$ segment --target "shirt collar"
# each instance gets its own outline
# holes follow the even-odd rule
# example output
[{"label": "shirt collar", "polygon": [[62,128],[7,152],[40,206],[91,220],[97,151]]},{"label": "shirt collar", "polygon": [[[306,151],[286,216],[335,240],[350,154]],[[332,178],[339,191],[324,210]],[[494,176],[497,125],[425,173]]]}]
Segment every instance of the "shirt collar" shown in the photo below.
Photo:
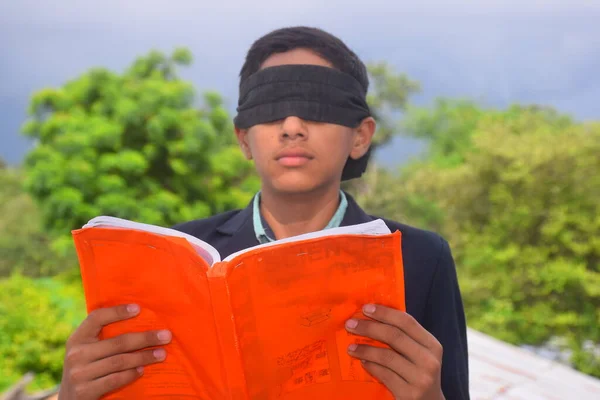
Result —
[{"label": "shirt collar", "polygon": [[[260,192],[258,192],[253,200],[253,224],[256,237],[260,244],[271,242],[275,240],[272,230],[260,212]],[[339,227],[346,213],[348,206],[348,201],[344,192],[340,190],[340,203],[335,213],[327,225],[324,229],[327,229]]]}]

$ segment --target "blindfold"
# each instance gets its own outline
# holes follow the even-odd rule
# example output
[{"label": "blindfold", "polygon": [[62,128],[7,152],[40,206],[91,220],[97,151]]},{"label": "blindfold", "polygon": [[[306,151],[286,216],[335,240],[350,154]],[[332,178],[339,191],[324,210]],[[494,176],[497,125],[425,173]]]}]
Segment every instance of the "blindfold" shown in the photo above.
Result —
[{"label": "blindfold", "polygon": [[[237,128],[246,129],[258,124],[271,122],[294,116],[310,121],[336,124],[353,128],[358,126],[363,119],[371,115],[366,99],[366,91],[358,81],[350,75],[332,68],[314,65],[283,65],[260,70],[241,82],[237,109],[238,115],[233,119]],[[349,158],[344,168],[342,179],[346,180],[360,177],[367,167],[370,151],[360,159],[354,160]]]}]

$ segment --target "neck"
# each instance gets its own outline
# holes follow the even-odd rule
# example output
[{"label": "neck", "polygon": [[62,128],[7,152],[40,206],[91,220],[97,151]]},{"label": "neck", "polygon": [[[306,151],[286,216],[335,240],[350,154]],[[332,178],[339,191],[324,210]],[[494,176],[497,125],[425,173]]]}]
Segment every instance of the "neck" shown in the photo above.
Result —
[{"label": "neck", "polygon": [[277,240],[324,229],[332,218],[339,206],[339,196],[340,186],[334,186],[329,188],[321,189],[305,193],[279,193],[265,188],[261,189],[261,198],[260,209],[264,218],[271,228]]}]

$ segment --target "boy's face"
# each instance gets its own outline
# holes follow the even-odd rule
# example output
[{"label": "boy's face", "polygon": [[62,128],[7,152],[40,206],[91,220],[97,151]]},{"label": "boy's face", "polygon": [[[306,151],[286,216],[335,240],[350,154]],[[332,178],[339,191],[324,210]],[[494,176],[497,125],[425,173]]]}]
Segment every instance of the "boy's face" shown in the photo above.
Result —
[{"label": "boy's face", "polygon": [[[349,156],[355,159],[360,158],[368,151],[375,128],[375,121],[370,117],[363,120],[359,126],[354,128],[328,123],[307,121],[294,116],[277,121],[255,125],[248,129],[236,129],[237,138],[246,157],[253,160],[262,182],[263,188],[282,193],[304,193],[340,184],[343,168]],[[285,53],[274,54],[263,63],[261,68],[293,64],[309,64],[332,67],[330,63],[309,50],[296,49]]]}]

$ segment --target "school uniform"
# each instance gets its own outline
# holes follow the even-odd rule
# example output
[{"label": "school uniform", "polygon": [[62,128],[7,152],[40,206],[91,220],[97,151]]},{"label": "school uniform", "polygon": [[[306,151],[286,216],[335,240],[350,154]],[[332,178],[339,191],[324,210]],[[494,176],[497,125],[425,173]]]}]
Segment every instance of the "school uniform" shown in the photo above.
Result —
[{"label": "school uniform", "polygon": [[[455,265],[447,241],[437,234],[381,218],[393,233],[398,230],[402,233],[402,251],[405,279],[405,293],[407,312],[412,316],[442,344],[444,350],[442,365],[442,390],[447,400],[458,400],[469,399],[467,338],[464,311],[456,275]],[[259,206],[259,192],[247,207],[241,210],[230,211],[208,218],[175,225],[174,229],[190,234],[210,244],[217,249],[223,258],[235,252],[273,240],[272,231],[260,213]],[[347,226],[369,222],[378,218],[365,213],[349,194],[340,192],[340,206],[327,227]]]}]

